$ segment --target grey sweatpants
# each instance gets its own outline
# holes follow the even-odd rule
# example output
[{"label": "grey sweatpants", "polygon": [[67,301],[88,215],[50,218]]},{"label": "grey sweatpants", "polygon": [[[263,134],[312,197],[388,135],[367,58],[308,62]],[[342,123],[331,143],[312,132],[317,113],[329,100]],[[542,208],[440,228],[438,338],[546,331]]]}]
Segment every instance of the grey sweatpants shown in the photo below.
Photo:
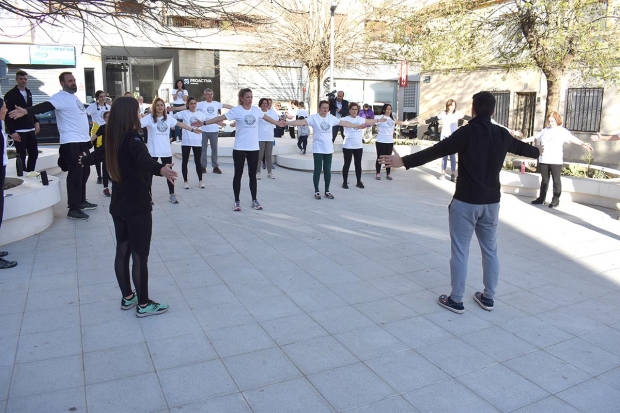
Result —
[{"label": "grey sweatpants", "polygon": [[207,149],[210,141],[211,149],[211,162],[213,168],[219,167],[218,160],[218,132],[206,132],[202,131],[202,150],[201,163],[204,168],[207,164]]},{"label": "grey sweatpants", "polygon": [[268,174],[272,172],[272,157],[273,141],[259,141],[259,146],[260,150],[259,155],[259,160],[257,169],[257,173],[260,173],[262,160],[264,154],[267,167]]},{"label": "grey sweatpants", "polygon": [[451,240],[451,253],[450,266],[452,291],[450,295],[453,301],[462,303],[466,285],[469,249],[472,236],[475,230],[482,254],[483,278],[484,289],[483,294],[485,298],[493,299],[499,276],[499,262],[497,254],[497,231],[499,208],[499,203],[489,204],[470,204],[454,199],[449,206],[449,228]]}]

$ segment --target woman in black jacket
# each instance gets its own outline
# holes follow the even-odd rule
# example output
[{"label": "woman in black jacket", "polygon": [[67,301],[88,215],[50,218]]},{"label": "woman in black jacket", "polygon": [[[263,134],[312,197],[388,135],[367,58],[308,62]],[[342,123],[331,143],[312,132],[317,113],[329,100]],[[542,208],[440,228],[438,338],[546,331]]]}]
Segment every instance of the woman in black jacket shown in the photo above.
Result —
[{"label": "woman in black jacket", "polygon": [[[148,293],[148,259],[152,230],[152,211],[150,189],[151,175],[163,176],[172,181],[177,178],[177,173],[172,170],[173,164],[163,165],[153,160],[138,133],[141,128],[138,102],[135,98],[121,97],[116,99],[111,109],[106,129],[105,143],[105,156],[107,169],[112,182],[112,193],[110,209],[114,224],[117,244],[115,262],[115,271],[122,294],[121,309],[127,310],[137,306],[137,317],[143,317],[165,313],[168,309],[168,305],[150,300]],[[83,165],[90,165],[97,161],[98,156],[95,152],[79,159]],[[133,262],[132,275],[135,291],[132,291],[129,268],[130,256]]]}]

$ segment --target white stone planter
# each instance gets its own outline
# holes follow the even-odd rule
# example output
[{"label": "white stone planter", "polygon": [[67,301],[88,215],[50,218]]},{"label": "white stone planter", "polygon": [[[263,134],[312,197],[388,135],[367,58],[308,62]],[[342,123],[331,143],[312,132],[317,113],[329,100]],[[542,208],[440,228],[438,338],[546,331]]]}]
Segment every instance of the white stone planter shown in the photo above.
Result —
[{"label": "white stone planter", "polygon": [[[42,151],[37,158],[36,169],[38,172],[42,171],[46,171],[50,175],[55,175],[61,172],[61,169],[57,166],[58,156],[58,149],[46,148],[39,148],[40,151]],[[16,176],[16,163],[15,159],[9,159],[6,171],[6,176]]]},{"label": "white stone planter", "polygon": [[14,188],[9,189],[5,191],[3,222],[0,231],[0,245],[11,243],[28,237],[41,232],[50,226],[54,219],[53,206],[61,200],[60,178],[49,177],[49,185],[45,186],[36,178],[32,177],[7,177],[6,182],[13,180],[23,180],[23,183]]}]

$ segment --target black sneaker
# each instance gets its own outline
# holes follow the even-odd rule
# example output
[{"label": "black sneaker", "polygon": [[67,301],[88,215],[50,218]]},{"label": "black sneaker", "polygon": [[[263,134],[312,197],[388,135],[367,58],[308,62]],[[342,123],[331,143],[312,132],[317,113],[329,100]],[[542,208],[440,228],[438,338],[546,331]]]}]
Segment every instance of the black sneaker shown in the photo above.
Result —
[{"label": "black sneaker", "polygon": [[365,187],[361,181],[357,183],[356,186],[357,188],[361,188],[361,189],[365,188]]},{"label": "black sneaker", "polygon": [[98,184],[102,184],[103,180],[102,182],[102,177],[97,177],[97,179],[96,183]]},{"label": "black sneaker", "polygon": [[349,189],[348,183],[345,182],[342,184],[342,188],[345,189]]},{"label": "black sneaker", "polygon": [[87,220],[90,217],[80,209],[70,209],[68,212],[67,217],[71,219]]},{"label": "black sneaker", "polygon": [[536,199],[532,201],[531,200],[531,204],[538,205],[544,205],[545,202],[543,198],[538,198]]},{"label": "black sneaker", "polygon": [[202,168],[202,172],[203,174],[207,173],[207,171],[206,167],[203,166]]},{"label": "black sneaker", "polygon": [[91,203],[87,201],[84,201],[79,207],[80,210],[92,210],[94,209],[99,205]]},{"label": "black sneaker", "polygon": [[494,307],[494,300],[486,298],[485,298],[481,292],[476,292],[473,297],[476,302],[480,305],[480,307],[488,311],[492,311]]},{"label": "black sneaker", "polygon": [[2,258],[0,258],[0,269],[6,269],[14,267],[18,264],[17,263],[16,261],[9,261]]},{"label": "black sneaker", "polygon": [[559,206],[559,199],[553,199],[551,203],[549,203],[549,208],[557,208],[555,207]]},{"label": "black sneaker", "polygon": [[462,302],[458,303],[452,300],[450,296],[445,295],[441,295],[438,299],[438,304],[442,307],[447,309],[453,312],[460,314],[464,313],[464,306]]}]

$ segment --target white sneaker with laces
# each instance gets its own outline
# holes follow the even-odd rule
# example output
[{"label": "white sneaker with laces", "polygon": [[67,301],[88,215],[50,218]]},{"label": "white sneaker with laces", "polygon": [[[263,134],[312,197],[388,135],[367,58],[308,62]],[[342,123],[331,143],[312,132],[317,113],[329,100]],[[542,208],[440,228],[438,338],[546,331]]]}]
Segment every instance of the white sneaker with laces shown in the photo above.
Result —
[{"label": "white sneaker with laces", "polygon": [[204,181],[200,181],[199,183],[199,187],[203,189],[205,188],[205,186],[203,182]]},{"label": "white sneaker with laces", "polygon": [[273,173],[269,173],[268,176],[269,179],[275,179],[275,175],[274,177]]},{"label": "white sneaker with laces", "polygon": [[187,181],[184,183],[184,189],[190,189],[190,187]]}]

